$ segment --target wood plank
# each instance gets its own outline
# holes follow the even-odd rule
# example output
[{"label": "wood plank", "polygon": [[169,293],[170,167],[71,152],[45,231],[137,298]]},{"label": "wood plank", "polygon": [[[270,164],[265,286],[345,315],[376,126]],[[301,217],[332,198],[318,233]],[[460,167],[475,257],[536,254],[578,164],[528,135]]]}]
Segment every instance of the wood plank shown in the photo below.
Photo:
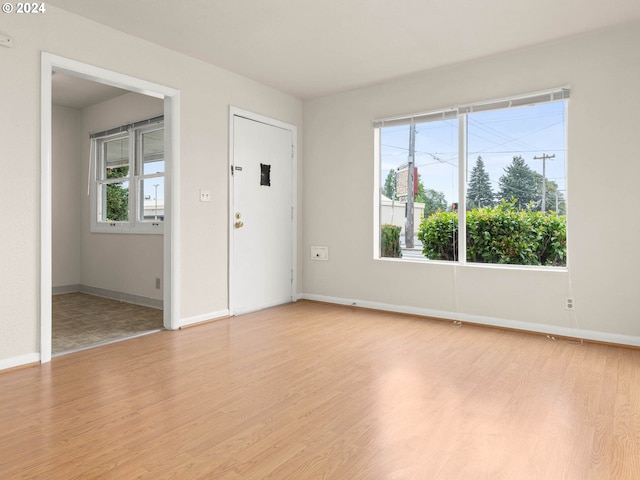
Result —
[{"label": "wood plank", "polygon": [[1,372],[0,382],[0,478],[328,478],[335,479],[576,478],[640,478],[640,351],[621,347],[554,340],[545,337],[468,325],[453,327],[449,322],[304,301],[173,332],[163,332],[54,358],[51,364]]}]

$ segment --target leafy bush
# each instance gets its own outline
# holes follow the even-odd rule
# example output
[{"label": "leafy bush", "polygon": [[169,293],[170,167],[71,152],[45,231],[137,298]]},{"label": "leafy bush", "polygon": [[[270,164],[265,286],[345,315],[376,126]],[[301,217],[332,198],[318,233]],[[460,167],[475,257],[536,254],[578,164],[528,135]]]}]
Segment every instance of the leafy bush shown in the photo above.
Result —
[{"label": "leafy bush", "polygon": [[418,234],[418,239],[423,243],[423,249],[422,253],[428,258],[434,260],[456,260],[458,256],[457,248],[458,230],[458,214],[455,212],[437,212],[428,217],[423,219],[419,227]]},{"label": "leafy bush", "polygon": [[402,256],[400,245],[400,239],[401,227],[390,224],[383,224],[381,227],[381,257],[394,257],[398,258]]},{"label": "leafy bush", "polygon": [[[494,209],[489,207],[471,210],[466,213],[467,245],[467,261],[481,263],[562,266],[566,265],[566,217],[548,213],[518,210],[513,203],[504,201]],[[439,212],[423,220],[420,225],[418,237],[423,244],[423,253],[427,258],[441,260],[457,260],[457,237],[458,233],[457,212]]]}]

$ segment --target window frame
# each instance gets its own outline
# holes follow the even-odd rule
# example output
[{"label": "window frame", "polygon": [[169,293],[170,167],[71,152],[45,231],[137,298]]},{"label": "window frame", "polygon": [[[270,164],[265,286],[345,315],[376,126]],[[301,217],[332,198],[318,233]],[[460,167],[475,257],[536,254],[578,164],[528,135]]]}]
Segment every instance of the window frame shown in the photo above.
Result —
[{"label": "window frame", "polygon": [[[565,102],[565,120],[568,112],[568,102],[570,95],[570,85],[557,88],[516,96],[469,104],[452,106],[411,115],[405,115],[374,120],[374,236],[373,254],[375,260],[444,264],[458,266],[462,265],[475,267],[496,268],[537,269],[566,271],[568,267],[568,259],[564,266],[533,265],[467,262],[466,219],[467,207],[467,177],[468,115],[479,112],[537,105],[554,102]],[[381,199],[382,185],[381,172],[382,156],[382,129],[386,127],[423,123],[454,118],[458,119],[458,168],[457,189],[458,199],[457,222],[458,227],[457,244],[457,258],[451,261],[445,260],[387,257],[381,255],[382,203]],[[568,216],[568,191],[565,198],[566,212]],[[565,163],[565,182],[567,182],[567,172]]]},{"label": "window frame", "polygon": [[[102,132],[90,135],[91,149],[90,194],[90,232],[95,233],[143,234],[164,234],[164,212],[161,219],[144,220],[144,200],[141,196],[143,190],[142,186],[145,179],[157,178],[162,179],[164,200],[164,188],[166,172],[166,162],[161,173],[144,174],[144,167],[142,138],[144,134],[159,130],[164,130],[164,117],[160,116],[138,122]],[[106,185],[128,182],[128,221],[103,221],[99,219],[106,208]],[[108,179],[105,174],[106,169],[104,147],[106,143],[125,138],[129,138],[128,153],[128,176]],[[166,152],[166,143],[163,143],[163,152]]]}]

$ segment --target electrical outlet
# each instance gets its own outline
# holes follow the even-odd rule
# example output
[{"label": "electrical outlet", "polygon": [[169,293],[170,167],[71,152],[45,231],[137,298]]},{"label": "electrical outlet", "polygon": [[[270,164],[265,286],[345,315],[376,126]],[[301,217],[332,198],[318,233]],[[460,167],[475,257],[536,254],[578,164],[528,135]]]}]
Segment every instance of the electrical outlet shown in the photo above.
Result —
[{"label": "electrical outlet", "polygon": [[201,189],[200,192],[200,202],[210,202],[211,200],[211,194],[210,190],[205,190]]},{"label": "electrical outlet", "polygon": [[565,304],[565,309],[568,310],[575,310],[575,303],[573,298],[571,297],[566,297]]},{"label": "electrical outlet", "polygon": [[327,261],[328,259],[328,247],[324,246],[311,246],[310,248],[310,252],[311,260],[322,261]]},{"label": "electrical outlet", "polygon": [[156,277],[155,282],[155,287],[156,289],[160,289],[161,283],[161,279],[158,277]]}]

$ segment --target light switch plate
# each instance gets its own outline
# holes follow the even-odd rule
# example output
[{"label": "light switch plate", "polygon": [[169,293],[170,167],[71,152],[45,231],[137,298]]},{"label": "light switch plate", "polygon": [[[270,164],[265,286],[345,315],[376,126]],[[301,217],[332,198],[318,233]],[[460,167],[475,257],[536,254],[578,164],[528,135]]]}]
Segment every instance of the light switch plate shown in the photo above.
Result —
[{"label": "light switch plate", "polygon": [[12,48],[13,44],[12,38],[7,35],[3,34],[0,34],[0,46],[6,47],[8,48]]}]

